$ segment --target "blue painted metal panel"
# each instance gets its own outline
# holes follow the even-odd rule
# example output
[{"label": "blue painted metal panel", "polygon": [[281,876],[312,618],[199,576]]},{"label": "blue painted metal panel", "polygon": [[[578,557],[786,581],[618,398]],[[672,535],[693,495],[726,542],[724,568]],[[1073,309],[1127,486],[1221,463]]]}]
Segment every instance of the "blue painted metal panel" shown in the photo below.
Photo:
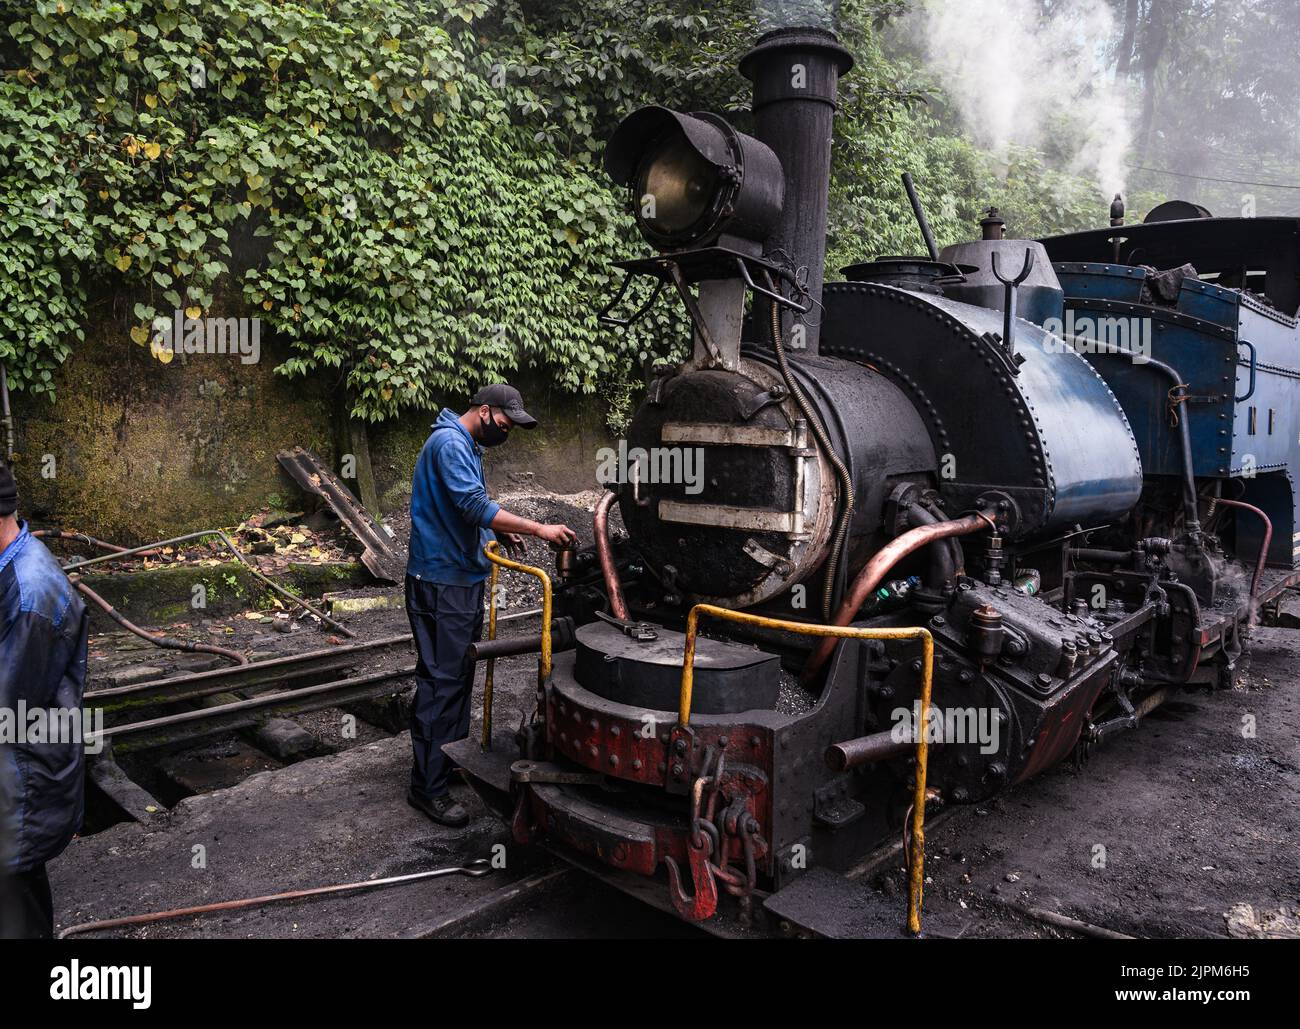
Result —
[{"label": "blue painted metal panel", "polygon": [[[1085,319],[1119,319],[1129,326],[1129,347],[1176,368],[1194,400],[1179,417],[1189,417],[1195,472],[1199,476],[1225,475],[1231,448],[1233,384],[1235,378],[1236,344],[1229,330],[1182,316],[1166,308],[1067,298],[1067,312],[1073,312],[1077,326]],[[1170,380],[1143,362],[1101,352],[1085,355],[1106,379],[1129,419],[1147,475],[1180,475],[1183,470],[1178,432],[1169,405]]]},{"label": "blue painted metal panel", "polygon": [[[1023,360],[1013,381],[1033,413],[1034,424],[1050,466],[1055,498],[1048,525],[1061,526],[1109,517],[1132,508],[1140,493],[1143,470],[1129,425],[1116,399],[1102,377],[1081,356],[1061,346],[1058,338],[1029,322],[1016,319],[1015,352]],[[1002,332],[1002,312],[924,294],[915,298],[956,318],[978,337]]]},{"label": "blue painted metal panel", "polygon": [[[1294,319],[1248,302],[1240,305],[1238,322],[1242,362],[1237,369],[1236,395],[1244,398],[1236,404],[1230,474],[1257,473],[1288,468],[1300,450],[1300,344]],[[1255,365],[1253,375],[1250,366],[1252,359]]]},{"label": "blue painted metal panel", "polygon": [[1183,280],[1176,305],[1176,310],[1183,314],[1219,325],[1235,329],[1237,324],[1237,313],[1241,295],[1234,291],[1221,288],[1213,284],[1189,278]]},{"label": "blue painted metal panel", "polygon": [[1055,262],[1053,266],[1067,298],[1094,299],[1136,303],[1140,300],[1146,273],[1142,268],[1115,264],[1102,264],[1078,262]]}]

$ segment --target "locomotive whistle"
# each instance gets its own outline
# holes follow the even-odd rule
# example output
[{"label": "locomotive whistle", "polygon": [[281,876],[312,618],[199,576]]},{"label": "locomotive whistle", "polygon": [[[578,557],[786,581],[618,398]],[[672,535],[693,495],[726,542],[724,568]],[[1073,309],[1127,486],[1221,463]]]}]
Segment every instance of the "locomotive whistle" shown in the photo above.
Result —
[{"label": "locomotive whistle", "polygon": [[1013,278],[1006,278],[998,270],[998,251],[991,252],[991,267],[994,277],[1004,285],[1004,323],[1003,340],[1008,356],[1014,358],[1015,354],[1013,334],[1013,327],[1016,314],[1016,288],[1024,282],[1032,271],[1035,255],[1032,249],[1027,248],[1021,271]]}]

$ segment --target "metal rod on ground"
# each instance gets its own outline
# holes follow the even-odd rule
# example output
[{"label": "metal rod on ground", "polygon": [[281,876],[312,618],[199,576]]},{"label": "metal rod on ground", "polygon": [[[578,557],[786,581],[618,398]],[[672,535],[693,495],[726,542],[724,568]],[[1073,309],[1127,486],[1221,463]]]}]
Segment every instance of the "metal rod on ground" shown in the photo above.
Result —
[{"label": "metal rod on ground", "polygon": [[77,533],[60,530],[36,530],[30,533],[34,538],[43,538],[82,542],[113,554],[120,554],[124,552],[125,548],[95,538],[83,533]]},{"label": "metal rod on ground", "polygon": [[58,935],[59,940],[88,932],[145,924],[178,918],[258,906],[272,903],[408,883],[458,874],[476,878],[489,874],[492,870],[487,859],[477,859],[464,866],[455,866],[394,877],[292,891],[276,894],[141,914],[74,925],[63,930]]},{"label": "metal rod on ground", "polygon": [[192,652],[210,653],[235,661],[237,665],[245,665],[249,662],[245,655],[236,651],[211,644],[189,642],[151,633],[133,623],[115,609],[112,605],[83,582],[73,578],[72,583],[79,592],[118,624],[128,631],[160,648]]},{"label": "metal rod on ground", "polygon": [[1117,940],[1132,940],[1138,938],[1120,932],[1043,909],[1006,901],[1005,906],[1010,909],[1039,922],[1094,938]]},{"label": "metal rod on ground", "polygon": [[310,604],[281,587],[247,561],[223,530],[215,529],[195,532],[129,549],[121,550],[95,558],[74,562],[62,567],[68,573],[105,562],[140,555],[146,552],[210,537],[217,537],[241,565],[260,582],[295,605],[301,607],[348,638],[355,638],[355,633]]},{"label": "metal rod on ground", "polygon": [[496,619],[498,625],[509,623],[515,621],[540,616],[544,610],[540,607],[535,608],[505,616],[500,616]]}]

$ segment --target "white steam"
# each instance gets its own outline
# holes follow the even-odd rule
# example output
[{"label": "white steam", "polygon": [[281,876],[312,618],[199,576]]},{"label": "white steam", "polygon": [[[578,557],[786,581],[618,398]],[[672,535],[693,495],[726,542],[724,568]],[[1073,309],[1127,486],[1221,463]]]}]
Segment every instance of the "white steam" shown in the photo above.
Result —
[{"label": "white steam", "polygon": [[1070,173],[1092,177],[1107,194],[1124,190],[1124,158],[1131,138],[1126,89],[1116,82],[1107,48],[1116,35],[1112,14],[1102,0],[1061,0],[1045,18],[1039,0],[925,0],[908,18],[931,72],[951,98],[968,131],[980,145],[1000,154],[1010,144],[1022,144],[1065,155]]}]

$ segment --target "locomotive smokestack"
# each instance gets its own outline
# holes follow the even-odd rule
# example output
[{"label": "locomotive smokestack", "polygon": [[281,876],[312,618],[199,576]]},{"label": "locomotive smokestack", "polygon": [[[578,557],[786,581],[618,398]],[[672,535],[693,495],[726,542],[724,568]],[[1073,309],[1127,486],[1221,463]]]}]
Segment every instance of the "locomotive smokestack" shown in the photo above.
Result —
[{"label": "locomotive smokestack", "polygon": [[[752,108],[754,113],[757,137],[778,155],[785,175],[785,201],[780,221],[769,242],[769,252],[782,251],[807,287],[808,296],[819,304],[822,295],[833,124],[838,78],[850,70],[854,61],[832,32],[816,28],[785,28],[764,34],[740,62],[740,71],[754,83]],[[821,310],[815,303],[805,316],[782,310],[783,335],[791,349],[814,354],[818,351]],[[767,338],[766,317],[754,319],[762,339]]]}]

